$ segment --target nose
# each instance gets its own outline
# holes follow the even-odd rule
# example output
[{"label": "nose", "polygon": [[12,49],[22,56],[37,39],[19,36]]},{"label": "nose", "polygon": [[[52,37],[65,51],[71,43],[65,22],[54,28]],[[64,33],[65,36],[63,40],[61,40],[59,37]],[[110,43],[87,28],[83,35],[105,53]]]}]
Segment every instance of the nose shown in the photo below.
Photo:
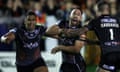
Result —
[{"label": "nose", "polygon": [[77,16],[75,13],[74,18],[77,18],[78,15]]},{"label": "nose", "polygon": [[36,21],[30,21],[30,23],[34,23]]},{"label": "nose", "polygon": [[75,18],[77,18],[76,14],[73,18],[77,19]]}]

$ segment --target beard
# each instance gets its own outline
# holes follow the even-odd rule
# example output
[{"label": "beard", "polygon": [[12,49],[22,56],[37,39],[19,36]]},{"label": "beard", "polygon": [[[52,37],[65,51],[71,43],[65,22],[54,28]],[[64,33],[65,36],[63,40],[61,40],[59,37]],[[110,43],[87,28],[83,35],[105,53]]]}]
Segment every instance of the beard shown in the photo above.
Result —
[{"label": "beard", "polygon": [[82,27],[82,25],[81,21],[72,21],[70,26],[78,28]]}]

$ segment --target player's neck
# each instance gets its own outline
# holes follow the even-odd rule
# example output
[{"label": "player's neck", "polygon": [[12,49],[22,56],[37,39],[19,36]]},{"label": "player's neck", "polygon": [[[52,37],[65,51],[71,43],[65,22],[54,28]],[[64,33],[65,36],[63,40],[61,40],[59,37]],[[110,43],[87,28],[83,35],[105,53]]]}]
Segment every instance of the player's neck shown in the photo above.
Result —
[{"label": "player's neck", "polygon": [[100,13],[103,15],[107,15],[111,14],[107,11],[105,11]]},{"label": "player's neck", "polygon": [[31,32],[35,30],[35,27],[31,28],[29,28],[26,30]]}]

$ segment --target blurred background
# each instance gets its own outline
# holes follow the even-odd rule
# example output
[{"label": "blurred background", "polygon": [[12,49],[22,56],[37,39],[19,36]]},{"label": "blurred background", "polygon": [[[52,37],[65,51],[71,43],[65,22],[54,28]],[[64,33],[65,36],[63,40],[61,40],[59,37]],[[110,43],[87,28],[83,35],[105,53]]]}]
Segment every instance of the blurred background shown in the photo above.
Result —
[{"label": "blurred background", "polygon": [[[0,36],[1,36],[7,32],[8,32],[9,29],[16,27],[20,27],[22,24],[25,17],[26,13],[28,10],[32,10],[36,13],[37,17],[36,19],[37,23],[37,25],[44,25],[48,27],[49,27],[57,22],[62,19],[68,20],[68,16],[71,9],[74,8],[79,7],[82,9],[83,13],[83,17],[82,21],[83,25],[87,24],[90,20],[98,16],[99,16],[99,12],[97,10],[97,3],[102,0],[0,0]],[[41,46],[41,48],[42,54],[49,68],[49,71],[52,72],[58,72],[61,61],[61,54],[60,52],[55,55],[51,55],[50,52],[51,48],[52,48],[57,45],[58,45],[58,41],[56,39],[48,38],[44,38],[40,41],[42,42],[40,46]],[[13,40],[13,42],[12,43],[8,45],[0,43],[0,72],[16,72],[15,65],[15,53],[16,47]],[[100,58],[100,47],[95,45],[85,45],[80,52],[83,56],[87,64],[87,72],[94,72],[97,65],[98,65]],[[103,0],[111,4],[111,15],[115,16],[120,17],[120,0]],[[88,38],[93,39],[97,39],[94,33],[94,32],[91,31],[87,33]]]}]

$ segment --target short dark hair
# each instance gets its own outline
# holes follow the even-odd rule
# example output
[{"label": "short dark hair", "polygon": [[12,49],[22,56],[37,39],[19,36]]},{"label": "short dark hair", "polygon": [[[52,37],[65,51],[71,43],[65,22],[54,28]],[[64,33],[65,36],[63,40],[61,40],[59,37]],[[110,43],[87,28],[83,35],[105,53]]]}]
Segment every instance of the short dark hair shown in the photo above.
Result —
[{"label": "short dark hair", "polygon": [[99,3],[98,1],[98,9],[99,11],[103,11],[104,9],[104,5],[108,5],[108,6],[110,10],[110,4],[109,3],[104,1],[100,1]]},{"label": "short dark hair", "polygon": [[26,16],[31,15],[32,15],[36,16],[35,12],[31,10],[27,12]]},{"label": "short dark hair", "polygon": [[70,12],[70,13],[75,9],[76,9],[80,10],[81,14],[83,13],[82,9],[79,7],[75,8],[72,8]]}]

